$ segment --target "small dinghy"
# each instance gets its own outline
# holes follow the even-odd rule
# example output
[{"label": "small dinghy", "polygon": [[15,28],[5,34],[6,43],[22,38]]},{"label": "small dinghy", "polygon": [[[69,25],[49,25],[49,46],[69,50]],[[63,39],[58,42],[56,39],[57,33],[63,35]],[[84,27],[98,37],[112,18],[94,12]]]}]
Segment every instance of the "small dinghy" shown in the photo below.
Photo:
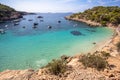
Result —
[{"label": "small dinghy", "polygon": [[48,29],[51,29],[52,27],[53,26],[48,26]]},{"label": "small dinghy", "polygon": [[9,27],[7,26],[9,25],[5,25],[5,28]]},{"label": "small dinghy", "polygon": [[59,23],[61,23],[60,19],[58,22]]},{"label": "small dinghy", "polygon": [[14,26],[19,25],[19,23],[14,23]]},{"label": "small dinghy", "polygon": [[32,24],[35,26],[39,24],[37,23]]},{"label": "small dinghy", "polygon": [[13,20],[13,22],[20,22],[20,19],[15,19],[17,20]]},{"label": "small dinghy", "polygon": [[38,16],[37,18],[44,18],[42,16]]},{"label": "small dinghy", "polygon": [[79,24],[75,24],[75,25],[72,26],[75,27]]},{"label": "small dinghy", "polygon": [[0,29],[0,34],[5,34],[5,30],[4,29]]}]

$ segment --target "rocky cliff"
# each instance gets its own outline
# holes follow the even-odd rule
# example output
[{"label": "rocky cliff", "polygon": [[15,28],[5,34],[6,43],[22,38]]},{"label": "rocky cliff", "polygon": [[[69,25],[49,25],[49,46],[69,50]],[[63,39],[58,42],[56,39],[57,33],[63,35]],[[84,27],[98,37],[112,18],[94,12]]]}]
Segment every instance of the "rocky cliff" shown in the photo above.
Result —
[{"label": "rocky cliff", "polygon": [[8,6],[1,4],[0,5],[0,22],[4,21],[9,20],[20,18],[22,18],[22,15],[26,13],[25,12],[21,12],[17,11],[14,9]]}]

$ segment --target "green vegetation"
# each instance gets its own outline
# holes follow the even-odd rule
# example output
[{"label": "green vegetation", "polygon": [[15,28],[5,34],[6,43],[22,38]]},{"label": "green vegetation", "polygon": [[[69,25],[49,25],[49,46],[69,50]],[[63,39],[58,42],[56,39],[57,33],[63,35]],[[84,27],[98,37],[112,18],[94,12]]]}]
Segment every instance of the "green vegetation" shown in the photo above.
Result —
[{"label": "green vegetation", "polygon": [[74,14],[69,17],[73,18],[84,19],[94,21],[100,23],[105,26],[106,26],[107,23],[112,23],[114,25],[119,25],[120,23],[120,7],[116,6],[112,6],[108,7],[98,6],[99,7],[95,7],[91,9],[89,9],[81,13],[82,12]]},{"label": "green vegetation", "polygon": [[22,16],[22,13],[16,11],[12,8],[8,6],[1,4],[0,5],[0,22],[2,22],[8,20],[19,18],[23,17]]},{"label": "green vegetation", "polygon": [[0,11],[16,11],[14,9],[8,6],[1,4],[0,5]]},{"label": "green vegetation", "polygon": [[52,74],[57,75],[62,74],[66,71],[67,67],[67,65],[65,64],[67,64],[65,60],[59,59],[55,60],[53,60],[49,63],[48,64],[46,67],[50,69],[49,70]]},{"label": "green vegetation", "polygon": [[103,70],[108,66],[108,62],[102,57],[98,55],[92,54],[88,54],[81,57],[83,58],[80,59],[80,63],[81,61],[82,63],[86,68],[89,67],[96,68],[98,70]]},{"label": "green vegetation", "polygon": [[14,9],[2,4],[0,4],[0,19],[1,17],[0,21],[3,17],[10,17],[11,11],[16,11]]},{"label": "green vegetation", "polygon": [[101,52],[103,58],[107,59],[111,56],[110,53],[108,53],[104,51]]},{"label": "green vegetation", "polygon": [[118,42],[117,45],[118,51],[120,51],[120,42]]}]

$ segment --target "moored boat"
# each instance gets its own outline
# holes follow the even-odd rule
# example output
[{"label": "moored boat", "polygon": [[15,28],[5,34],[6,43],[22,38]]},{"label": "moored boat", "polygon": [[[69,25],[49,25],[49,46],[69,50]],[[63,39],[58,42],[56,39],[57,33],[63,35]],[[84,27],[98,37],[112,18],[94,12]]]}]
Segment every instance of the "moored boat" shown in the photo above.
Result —
[{"label": "moored boat", "polygon": [[20,22],[20,19],[15,19],[17,20],[13,20],[13,22]]},{"label": "moored boat", "polygon": [[61,23],[60,19],[58,22],[59,23]]},{"label": "moored boat", "polygon": [[34,26],[38,25],[38,23],[34,23]]},{"label": "moored boat", "polygon": [[42,16],[38,16],[37,18],[44,18]]},{"label": "moored boat", "polygon": [[0,34],[5,34],[5,30],[4,29],[0,29]]},{"label": "moored boat", "polygon": [[6,29],[8,26],[9,25],[5,25]]},{"label": "moored boat", "polygon": [[51,29],[53,27],[49,25],[48,28],[49,29]]},{"label": "moored boat", "polygon": [[19,23],[14,23],[14,26],[19,25]]}]

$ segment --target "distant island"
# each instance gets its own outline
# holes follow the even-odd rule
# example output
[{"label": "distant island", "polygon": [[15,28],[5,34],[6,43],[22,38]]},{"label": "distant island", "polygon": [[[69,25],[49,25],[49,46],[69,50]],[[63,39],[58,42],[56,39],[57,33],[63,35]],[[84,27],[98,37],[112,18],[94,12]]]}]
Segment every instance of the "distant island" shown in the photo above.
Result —
[{"label": "distant island", "polygon": [[107,7],[101,6],[96,6],[98,7],[94,7],[91,9],[86,10],[83,12],[76,13],[66,17],[66,19],[78,21],[84,22],[88,24],[88,25],[95,26],[118,26],[120,23],[120,7],[116,6],[111,6]]},{"label": "distant island", "polygon": [[[30,69],[22,70],[6,70],[2,72],[0,72],[0,80],[119,80],[120,78],[120,62],[119,64],[120,58],[120,28],[119,30],[120,22],[120,7],[115,6],[107,7],[99,6],[91,9],[89,9],[83,12],[73,14],[69,16],[65,17],[65,18],[69,20],[73,20],[77,21],[84,22],[91,26],[103,26],[114,27],[115,33],[111,39],[101,46],[100,45],[100,49],[97,51],[86,54],[81,54],[73,56],[66,56],[64,55],[60,57],[62,58],[56,59],[55,59],[42,68],[41,68],[37,70]],[[25,12],[21,12],[17,11],[12,8],[9,7],[2,4],[0,4],[0,21],[12,20],[13,19],[21,18],[22,16]],[[33,14],[35,13],[30,13]]]}]

